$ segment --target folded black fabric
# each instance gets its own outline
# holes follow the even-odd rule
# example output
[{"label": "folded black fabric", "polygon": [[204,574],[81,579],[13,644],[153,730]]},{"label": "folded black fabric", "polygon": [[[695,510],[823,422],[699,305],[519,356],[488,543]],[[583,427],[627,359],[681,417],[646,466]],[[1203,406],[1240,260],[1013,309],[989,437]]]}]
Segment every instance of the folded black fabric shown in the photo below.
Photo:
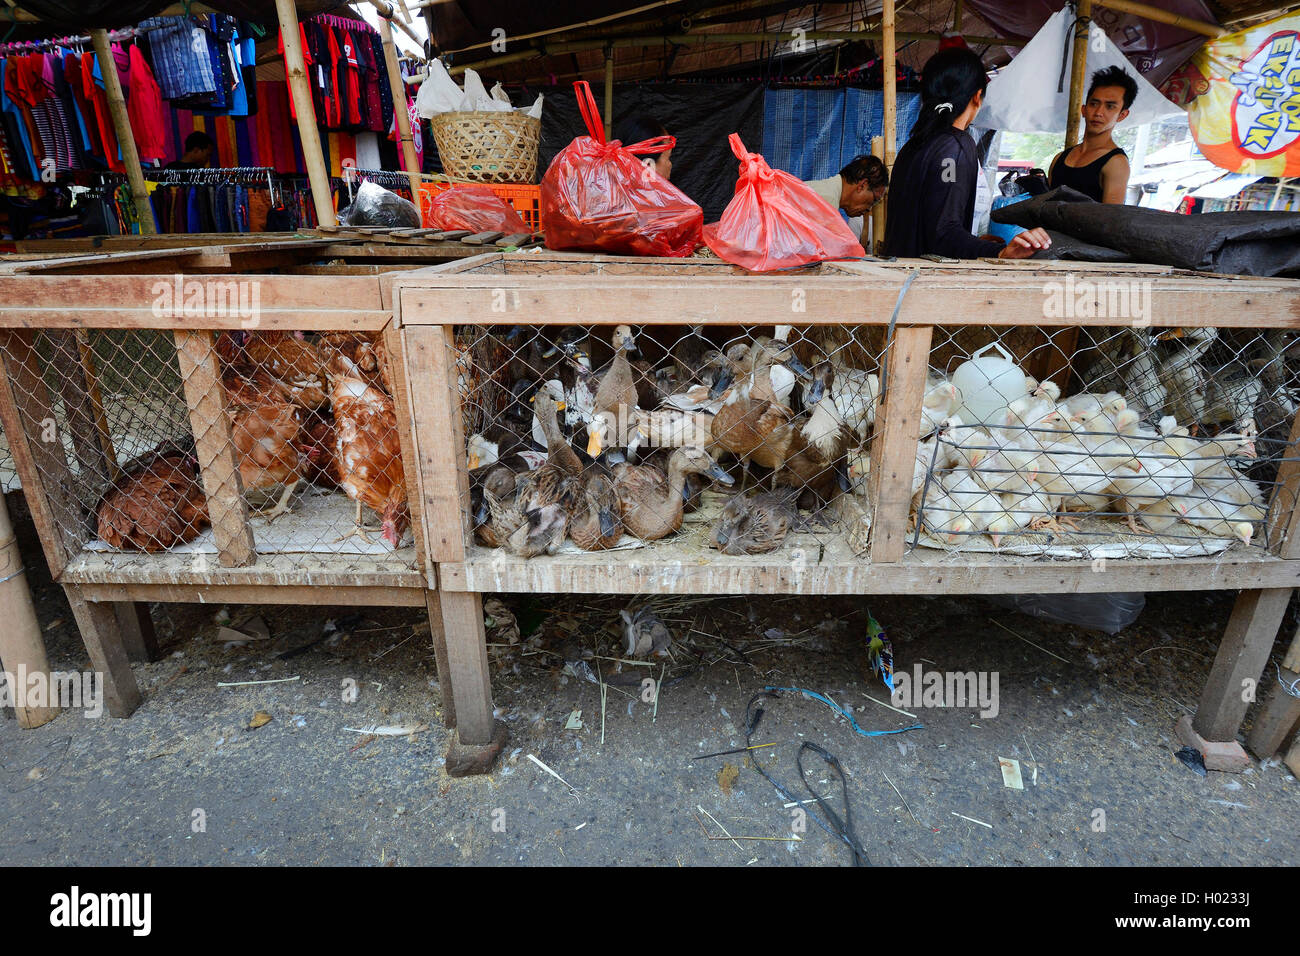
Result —
[{"label": "folded black fabric", "polygon": [[1300,216],[1292,212],[1241,211],[1187,215],[1139,207],[1101,204],[1065,186],[1039,196],[1003,207],[992,213],[992,221],[1029,228],[1040,227],[1087,243],[1123,253],[1129,261],[1168,265],[1180,268],[1226,274],[1277,277],[1300,277]]}]

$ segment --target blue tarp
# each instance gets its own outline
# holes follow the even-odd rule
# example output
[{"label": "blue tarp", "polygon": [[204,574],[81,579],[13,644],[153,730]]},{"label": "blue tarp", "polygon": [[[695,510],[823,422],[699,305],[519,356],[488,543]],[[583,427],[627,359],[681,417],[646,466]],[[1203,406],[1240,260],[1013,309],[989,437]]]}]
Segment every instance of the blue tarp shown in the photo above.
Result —
[{"label": "blue tarp", "polygon": [[[884,103],[882,91],[849,88],[836,90],[767,90],[764,100],[764,134],[760,151],[769,164],[805,180],[826,178],[836,173],[857,155],[870,153],[872,137],[883,134]],[[899,93],[898,98],[898,149],[905,143],[919,113],[920,99],[916,93]]]}]

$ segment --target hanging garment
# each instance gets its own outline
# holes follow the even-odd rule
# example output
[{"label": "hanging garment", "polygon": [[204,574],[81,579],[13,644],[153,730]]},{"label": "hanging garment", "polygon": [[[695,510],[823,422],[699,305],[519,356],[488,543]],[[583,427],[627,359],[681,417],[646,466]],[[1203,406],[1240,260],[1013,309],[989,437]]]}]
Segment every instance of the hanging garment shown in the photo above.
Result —
[{"label": "hanging garment", "polygon": [[155,160],[168,161],[168,151],[164,125],[165,110],[159,85],[137,44],[129,48],[128,86],[129,90],[128,114],[141,159],[147,161]]}]

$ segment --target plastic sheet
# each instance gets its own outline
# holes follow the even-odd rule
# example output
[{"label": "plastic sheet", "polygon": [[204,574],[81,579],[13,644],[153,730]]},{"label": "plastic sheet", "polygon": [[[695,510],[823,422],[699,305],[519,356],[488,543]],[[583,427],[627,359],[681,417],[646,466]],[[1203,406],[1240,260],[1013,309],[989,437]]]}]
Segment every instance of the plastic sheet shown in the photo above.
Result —
[{"label": "plastic sheet", "polygon": [[521,217],[508,203],[493,192],[489,187],[481,185],[455,186],[439,194],[429,206],[429,227],[446,230],[469,230],[476,233],[497,231],[509,235],[531,232]]},{"label": "plastic sheet", "polygon": [[729,138],[732,150],[740,160],[740,172],[734,197],[718,222],[705,227],[704,236],[709,248],[722,259],[755,272],[762,272],[801,266],[826,260],[865,257],[865,251],[840,215],[799,179],[781,170],[773,170],[759,154],[747,152],[739,136],[733,132]]},{"label": "plastic sheet", "polygon": [[640,161],[633,153],[654,154],[674,147],[673,137],[662,137],[625,147],[617,140],[605,142],[601,121],[588,83],[580,80],[575,86],[580,107],[589,135],[577,137],[554,158],[541,182],[540,219],[550,249],[591,251],[643,256],[688,257],[702,242],[703,213],[700,207],[687,196]]},{"label": "plastic sheet", "polygon": [[1145,595],[1139,591],[1095,594],[1071,593],[991,595],[989,600],[1001,607],[1009,608],[1034,617],[1053,620],[1113,635],[1132,624],[1139,616],[1145,605]]},{"label": "plastic sheet", "polygon": [[421,226],[420,214],[415,204],[371,182],[363,182],[357,191],[353,203],[340,213],[340,221],[343,225],[417,228]]}]

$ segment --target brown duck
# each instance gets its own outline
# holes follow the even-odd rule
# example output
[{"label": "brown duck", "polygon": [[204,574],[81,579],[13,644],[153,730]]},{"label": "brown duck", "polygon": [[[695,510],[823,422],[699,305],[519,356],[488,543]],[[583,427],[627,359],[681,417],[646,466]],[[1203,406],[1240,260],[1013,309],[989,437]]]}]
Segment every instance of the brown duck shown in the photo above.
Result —
[{"label": "brown duck", "polygon": [[652,466],[619,464],[614,467],[613,472],[616,493],[619,499],[623,524],[630,533],[643,540],[658,540],[681,529],[683,513],[683,490],[687,473],[705,475],[725,485],[732,485],[734,481],[701,446],[687,446],[678,449],[670,456],[666,479],[663,471]]},{"label": "brown duck", "polygon": [[536,396],[535,407],[548,446],[547,461],[518,483],[516,506],[526,520],[507,538],[506,547],[512,553],[525,557],[554,552],[563,543],[567,530],[568,511],[572,504],[576,481],[582,474],[582,464],[576,453],[566,440],[558,424],[557,414],[562,406],[547,392],[541,389]]},{"label": "brown duck", "polygon": [[779,548],[791,528],[802,529],[803,525],[796,508],[795,502],[799,494],[798,489],[783,489],[775,492],[762,492],[750,495],[735,495],[725,505],[712,531],[710,545],[729,555],[766,553]]}]

